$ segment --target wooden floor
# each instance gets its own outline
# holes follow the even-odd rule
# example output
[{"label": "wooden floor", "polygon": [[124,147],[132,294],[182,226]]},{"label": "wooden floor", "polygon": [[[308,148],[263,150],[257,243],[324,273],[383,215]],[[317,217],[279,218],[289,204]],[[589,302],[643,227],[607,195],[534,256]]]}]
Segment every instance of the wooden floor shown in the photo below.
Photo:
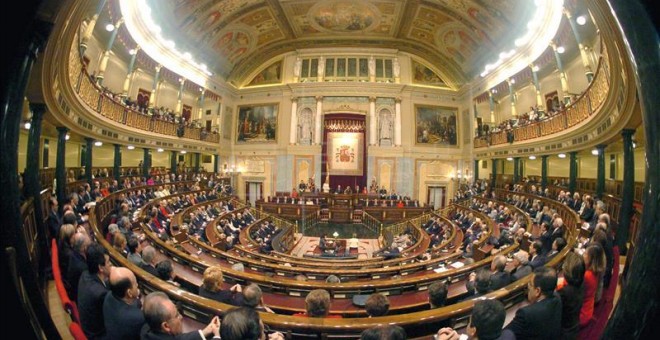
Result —
[{"label": "wooden floor", "polygon": [[67,313],[63,309],[61,300],[57,292],[55,285],[55,281],[52,280],[48,282],[48,304],[51,316],[53,321],[63,340],[73,340],[73,338],[68,330],[68,326],[71,321],[71,319]]}]

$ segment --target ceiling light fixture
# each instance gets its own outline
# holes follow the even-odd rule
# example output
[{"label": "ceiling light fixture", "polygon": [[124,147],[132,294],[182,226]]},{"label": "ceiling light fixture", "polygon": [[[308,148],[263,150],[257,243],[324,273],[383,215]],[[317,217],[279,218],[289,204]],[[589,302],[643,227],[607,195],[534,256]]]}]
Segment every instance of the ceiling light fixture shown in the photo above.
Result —
[{"label": "ceiling light fixture", "polygon": [[112,23],[110,23],[105,26],[106,31],[110,32],[114,31],[115,27]]},{"label": "ceiling light fixture", "polygon": [[99,147],[103,145],[104,144],[100,141],[97,141],[93,144],[98,147]]},{"label": "ceiling light fixture", "polygon": [[558,48],[557,46],[557,53],[562,54],[565,52],[565,48],[563,46],[559,46]]},{"label": "ceiling light fixture", "polygon": [[566,154],[562,153],[561,153],[557,155],[559,156],[558,157],[563,159],[566,158]]},{"label": "ceiling light fixture", "polygon": [[592,155],[597,156],[599,155],[599,150],[597,149],[592,149],[591,152]]},{"label": "ceiling light fixture", "polygon": [[162,152],[165,150],[161,148],[159,148],[158,147],[157,152]]},{"label": "ceiling light fixture", "polygon": [[181,154],[185,154],[188,152],[185,150],[181,150],[180,152]]},{"label": "ceiling light fixture", "polygon": [[509,161],[513,161],[513,158],[511,157],[507,157],[506,160]]},{"label": "ceiling light fixture", "polygon": [[24,127],[27,131],[28,130],[31,128],[31,124],[30,120],[27,120],[26,122],[25,120]]},{"label": "ceiling light fixture", "polygon": [[583,15],[581,15],[576,18],[576,20],[577,24],[581,26],[585,25],[587,21],[586,17]]},{"label": "ceiling light fixture", "polygon": [[135,148],[136,147],[132,145],[128,145],[127,148],[129,150],[134,150]]},{"label": "ceiling light fixture", "polygon": [[69,141],[68,140],[70,139],[70,135],[68,134],[65,135],[65,140]]},{"label": "ceiling light fixture", "polygon": [[532,155],[530,155],[529,158],[531,160],[535,160],[536,158],[536,156]]}]

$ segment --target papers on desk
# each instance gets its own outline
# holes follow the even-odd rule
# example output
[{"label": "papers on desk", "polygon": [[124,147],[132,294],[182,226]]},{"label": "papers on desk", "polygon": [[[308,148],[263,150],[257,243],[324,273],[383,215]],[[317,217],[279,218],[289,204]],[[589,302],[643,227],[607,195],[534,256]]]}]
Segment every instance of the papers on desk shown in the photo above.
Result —
[{"label": "papers on desk", "polygon": [[449,265],[452,267],[458,269],[464,266],[464,263],[460,262],[455,262]]},{"label": "papers on desk", "polygon": [[434,268],[434,272],[439,273],[440,273],[444,272],[448,270],[446,267],[443,266],[435,269]]}]

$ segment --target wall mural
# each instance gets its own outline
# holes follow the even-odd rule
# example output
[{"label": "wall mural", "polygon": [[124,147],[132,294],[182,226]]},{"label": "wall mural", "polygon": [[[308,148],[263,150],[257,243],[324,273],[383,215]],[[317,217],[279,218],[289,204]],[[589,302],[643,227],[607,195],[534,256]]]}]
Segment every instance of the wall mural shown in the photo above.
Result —
[{"label": "wall mural", "polygon": [[424,105],[415,105],[416,144],[423,144],[440,145],[457,146],[457,108],[444,107]]},{"label": "wall mural", "polygon": [[428,85],[437,86],[446,86],[445,82],[434,72],[429,68],[422,64],[414,60],[412,60],[413,83]]},{"label": "wall mural", "polygon": [[239,107],[237,123],[237,142],[255,143],[264,142],[275,142],[277,129],[278,104],[267,104],[265,105],[259,105],[243,106]]},{"label": "wall mural", "polygon": [[281,77],[282,61],[278,61],[269,66],[256,75],[248,85],[249,86],[279,83],[281,82]]},{"label": "wall mural", "polygon": [[378,22],[377,18],[376,9],[365,2],[343,1],[337,1],[335,2],[325,2],[321,3],[310,11],[311,23],[319,29],[323,30],[343,33],[350,32],[367,30],[371,28],[374,23]]}]

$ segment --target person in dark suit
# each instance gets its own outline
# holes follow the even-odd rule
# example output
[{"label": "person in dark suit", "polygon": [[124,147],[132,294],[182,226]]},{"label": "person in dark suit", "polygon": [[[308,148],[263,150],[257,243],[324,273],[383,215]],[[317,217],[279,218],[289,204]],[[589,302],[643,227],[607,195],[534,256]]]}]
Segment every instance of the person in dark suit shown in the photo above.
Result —
[{"label": "person in dark suit", "polygon": [[542,247],[541,254],[545,255],[551,250],[552,244],[552,233],[550,230],[549,224],[547,222],[543,222],[542,224],[541,222],[541,233],[539,237],[540,242],[541,240]]},{"label": "person in dark suit", "polygon": [[158,277],[158,272],[155,267],[155,259],[156,251],[153,246],[148,246],[143,249],[142,254],[142,262],[140,263],[140,267],[149,273],[157,277]]},{"label": "person in dark suit", "polygon": [[204,271],[203,282],[199,289],[198,295],[200,296],[236,306],[242,306],[243,302],[242,287],[238,284],[234,285],[230,290],[222,290],[223,276],[221,268],[216,266],[210,266]]},{"label": "person in dark suit", "polygon": [[110,293],[106,294],[103,305],[103,315],[107,339],[135,339],[139,338],[141,329],[145,323],[145,319],[141,309],[139,297],[140,293],[135,275],[129,269],[122,267],[116,267],[110,272],[109,283]]},{"label": "person in dark suit", "polygon": [[[502,329],[506,316],[506,312],[504,306],[499,300],[490,299],[480,300],[475,302],[466,332],[472,339],[491,340],[515,340],[516,338],[513,332],[508,329]],[[451,328],[442,328],[437,332],[436,339],[459,339],[458,333]]]},{"label": "person in dark suit", "polygon": [[220,321],[218,316],[213,317],[211,321],[204,329],[183,333],[182,316],[177,309],[175,304],[162,292],[152,292],[145,298],[144,309],[144,314],[146,323],[141,331],[140,338],[144,340],[158,340],[173,339],[182,340],[205,339],[211,338],[216,339],[220,339]]},{"label": "person in dark suit", "polygon": [[532,277],[529,281],[528,288],[528,299],[531,304],[525,307],[518,309],[514,318],[505,328],[512,331],[518,340],[533,339],[545,339],[552,340],[560,338],[562,315],[562,302],[559,296],[553,292],[557,284],[557,274],[555,269],[547,267],[542,267],[535,269]]},{"label": "person in dark suit", "polygon": [[547,261],[546,257],[542,253],[542,245],[541,241],[536,241],[532,242],[529,249],[531,258],[529,264],[533,269],[543,266]]},{"label": "person in dark suit", "polygon": [[69,262],[66,276],[70,289],[68,293],[70,299],[75,300],[78,294],[78,286],[79,280],[84,271],[87,270],[86,253],[87,248],[91,243],[89,237],[84,233],[76,233],[73,237],[73,252],[69,260]]},{"label": "person in dark suit", "polygon": [[502,255],[497,255],[493,260],[491,264],[491,272],[490,280],[489,291],[497,290],[509,284],[510,282],[510,274],[504,270],[506,266],[507,261],[506,256]]},{"label": "person in dark suit", "polygon": [[512,263],[515,267],[510,274],[510,278],[511,282],[515,282],[532,273],[533,269],[528,263],[528,253],[522,250],[521,250],[513,255],[513,259]]},{"label": "person in dark suit", "polygon": [[327,244],[326,235],[324,234],[322,234],[319,240],[319,249],[320,249],[323,254],[327,248]]},{"label": "person in dark suit", "polygon": [[109,258],[108,251],[97,243],[93,243],[87,249],[86,254],[87,270],[85,270],[79,280],[77,302],[79,310],[81,327],[88,339],[94,339],[101,338],[105,335],[104,318],[103,319],[102,309],[105,296],[109,290],[106,282],[110,276],[111,264]]},{"label": "person in dark suit", "polygon": [[486,268],[482,268],[475,273],[474,272],[470,274],[466,287],[468,294],[465,299],[470,299],[481,296],[490,292],[490,280],[491,274]]},{"label": "person in dark suit", "polygon": [[49,200],[49,214],[47,218],[47,223],[49,234],[49,239],[57,238],[59,234],[59,230],[62,224],[62,219],[58,212],[58,202],[56,197],[51,197]]}]

